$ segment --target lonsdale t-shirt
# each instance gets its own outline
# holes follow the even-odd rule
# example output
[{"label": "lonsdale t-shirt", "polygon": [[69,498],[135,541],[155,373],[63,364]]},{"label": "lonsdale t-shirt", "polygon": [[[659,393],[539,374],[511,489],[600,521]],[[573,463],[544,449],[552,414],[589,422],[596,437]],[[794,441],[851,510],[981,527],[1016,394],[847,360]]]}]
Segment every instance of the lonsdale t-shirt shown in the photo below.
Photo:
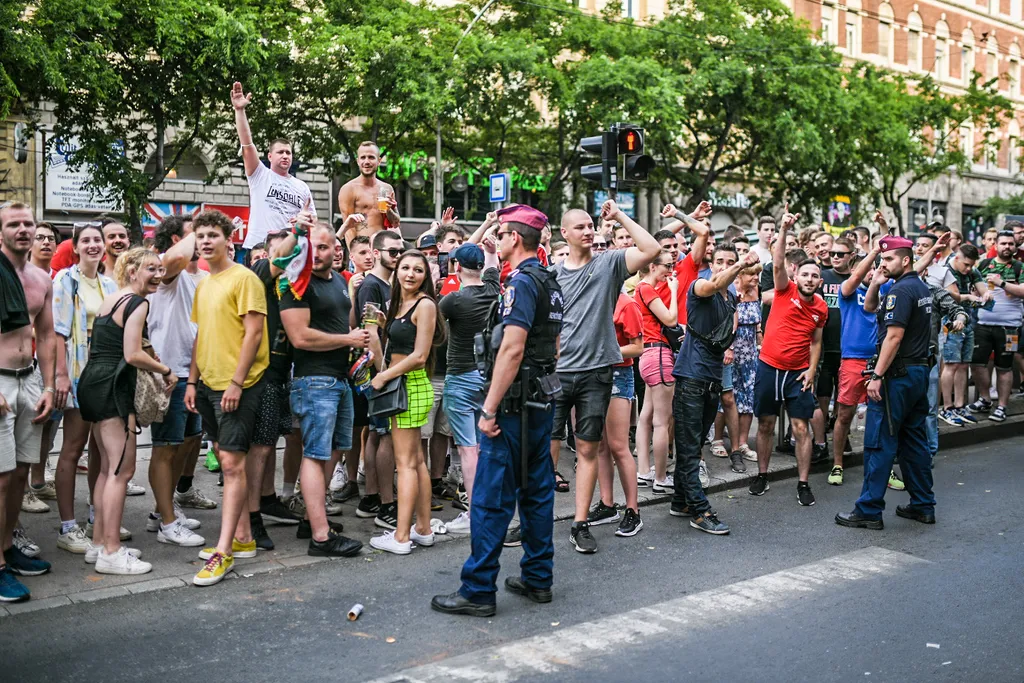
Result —
[{"label": "lonsdale t-shirt", "polygon": [[828,316],[828,308],[820,295],[814,294],[811,301],[805,301],[800,295],[796,283],[791,281],[787,287],[780,290],[776,288],[774,299],[766,326],[760,359],[774,368],[781,370],[803,370],[808,368],[810,360],[810,345],[814,330],[825,327]]},{"label": "lonsdale t-shirt", "polygon": [[269,231],[285,229],[289,220],[307,207],[315,215],[310,189],[306,183],[292,175],[281,176],[260,163],[253,174],[247,178],[250,192],[250,210],[244,247],[249,248],[265,240]]}]

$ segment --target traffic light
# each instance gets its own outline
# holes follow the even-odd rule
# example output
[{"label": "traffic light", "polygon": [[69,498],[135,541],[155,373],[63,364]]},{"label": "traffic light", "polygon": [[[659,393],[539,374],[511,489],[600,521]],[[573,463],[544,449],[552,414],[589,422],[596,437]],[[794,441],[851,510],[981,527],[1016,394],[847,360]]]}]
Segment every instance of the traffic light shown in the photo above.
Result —
[{"label": "traffic light", "polygon": [[617,133],[617,150],[620,160],[620,185],[640,183],[646,181],[650,172],[656,165],[655,161],[651,156],[644,154],[644,129],[633,124],[619,123],[612,127]]},{"label": "traffic light", "polygon": [[616,169],[616,134],[612,131],[605,131],[598,135],[586,137],[580,140],[580,147],[585,154],[601,156],[601,164],[588,164],[581,167],[581,175],[585,179],[600,183],[601,188],[612,189],[617,186]]}]

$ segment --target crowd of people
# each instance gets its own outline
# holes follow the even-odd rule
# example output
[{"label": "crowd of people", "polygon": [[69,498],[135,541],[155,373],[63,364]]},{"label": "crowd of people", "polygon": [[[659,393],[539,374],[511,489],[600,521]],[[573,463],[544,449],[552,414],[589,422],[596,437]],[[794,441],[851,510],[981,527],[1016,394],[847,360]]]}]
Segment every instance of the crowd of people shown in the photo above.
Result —
[{"label": "crowd of people", "polygon": [[[237,83],[231,94],[251,203],[246,243],[234,246],[235,224],[217,210],[164,218],[145,246],[131,246],[125,226],[114,218],[77,224],[67,240],[20,202],[0,207],[3,242],[0,263],[0,531],[3,541],[0,601],[27,600],[30,591],[17,577],[45,574],[48,539],[27,537],[18,513],[47,511],[55,499],[61,521],[53,542],[61,552],[80,554],[101,574],[143,574],[152,570],[123,527],[125,496],[146,492],[134,482],[138,434],[149,425],[153,448],[148,473],[153,505],[145,526],[162,543],[200,549],[196,586],[217,584],[239,559],[275,548],[265,522],[295,525],[311,556],[353,556],[363,547],[331,519],[350,500],[384,532],[368,541],[373,548],[400,555],[433,545],[437,533],[472,534],[471,510],[481,440],[494,433],[484,406],[486,383],[473,340],[487,329],[500,303],[508,311],[530,291],[506,286],[514,272],[501,247],[511,230],[496,213],[468,231],[451,211],[407,244],[392,187],[377,178],[381,150],[371,141],[358,146],[359,175],[342,187],[338,199],[343,221],[338,231],[318,219],[309,186],[289,173],[293,154],[288,140],[272,140],[264,163],[252,141],[245,110],[251,99]],[[703,453],[725,459],[738,474],[757,464],[749,494],[765,495],[773,450],[796,455],[798,504],[812,506],[811,464],[832,459],[828,484],[842,486],[853,418],[880,395],[871,372],[887,329],[907,324],[892,288],[906,276],[919,277],[928,288],[928,413],[921,432],[928,457],[938,450],[938,419],[952,425],[1005,420],[1024,317],[1024,224],[1012,222],[987,237],[981,250],[941,224],[930,225],[913,243],[893,236],[880,212],[874,229],[859,226],[837,236],[814,227],[798,229],[799,215],[762,216],[751,238],[734,225],[718,236],[710,227],[711,205],[703,201],[690,214],[666,205],[666,225],[649,231],[608,200],[597,217],[576,208],[524,239],[557,281],[561,305],[551,451],[552,492],[570,492],[563,448],[574,451],[575,511],[569,539],[579,553],[597,552],[593,526],[616,523],[615,536],[632,537],[642,529],[638,488],[673,495],[669,513],[710,534],[729,533],[703,492],[710,482]],[[195,487],[194,472],[204,436],[212,443],[224,490],[219,504]],[[399,413],[380,418],[369,399],[401,382],[408,400]],[[221,508],[217,536],[208,543],[185,511]],[[88,511],[84,527],[76,507],[76,470],[88,469]],[[912,500],[929,509],[930,482],[913,462]],[[46,463],[62,420],[63,438],[52,481]],[[446,501],[462,511],[452,520],[432,519]],[[503,543],[518,546],[529,531],[512,526]],[[278,444],[283,437],[283,490],[277,490]],[[905,487],[894,469],[884,472],[889,488]],[[968,404],[968,383],[973,380],[978,398]],[[625,505],[616,504],[615,471]],[[308,254],[309,272],[295,267]]]}]

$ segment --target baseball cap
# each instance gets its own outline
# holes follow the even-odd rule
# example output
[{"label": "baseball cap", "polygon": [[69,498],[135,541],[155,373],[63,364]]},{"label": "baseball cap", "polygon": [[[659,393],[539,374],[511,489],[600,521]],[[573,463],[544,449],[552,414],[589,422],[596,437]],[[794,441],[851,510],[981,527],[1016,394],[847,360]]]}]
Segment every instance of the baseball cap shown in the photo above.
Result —
[{"label": "baseball cap", "polygon": [[450,259],[457,262],[463,267],[472,270],[481,270],[484,266],[484,254],[482,249],[475,243],[464,243],[451,254]]},{"label": "baseball cap", "polygon": [[421,249],[435,247],[435,249],[437,245],[435,236],[432,234],[426,234],[421,237],[416,248]]}]

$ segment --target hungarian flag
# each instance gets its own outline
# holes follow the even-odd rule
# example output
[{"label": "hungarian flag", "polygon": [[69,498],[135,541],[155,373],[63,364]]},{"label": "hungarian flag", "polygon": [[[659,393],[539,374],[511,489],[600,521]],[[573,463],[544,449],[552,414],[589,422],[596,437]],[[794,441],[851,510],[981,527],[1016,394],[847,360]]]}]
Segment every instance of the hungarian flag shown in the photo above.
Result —
[{"label": "hungarian flag", "polygon": [[285,272],[278,278],[278,297],[282,296],[289,288],[297,300],[301,300],[309,284],[312,271],[312,252],[309,240],[306,236],[298,236],[296,245],[290,255],[276,258],[272,261],[276,267],[280,268]]}]

